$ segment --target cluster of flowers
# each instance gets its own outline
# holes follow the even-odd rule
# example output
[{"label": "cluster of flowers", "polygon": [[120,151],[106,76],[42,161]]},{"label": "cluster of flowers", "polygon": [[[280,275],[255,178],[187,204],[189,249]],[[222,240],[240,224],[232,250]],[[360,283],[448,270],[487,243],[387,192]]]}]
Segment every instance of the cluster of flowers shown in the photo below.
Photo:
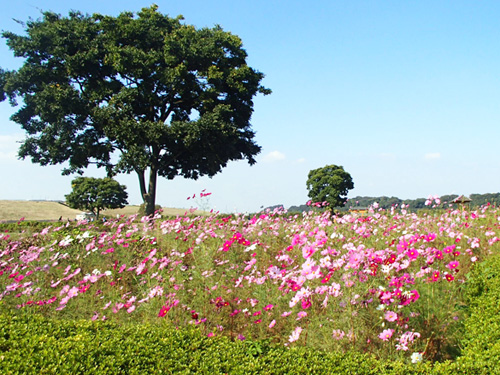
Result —
[{"label": "cluster of flowers", "polygon": [[[249,218],[244,215],[181,216],[168,220],[131,217],[125,220],[109,220],[100,227],[84,222],[74,226],[47,227],[39,233],[14,241],[5,233],[0,238],[0,293],[1,307],[31,308],[43,306],[44,311],[61,314],[78,311],[91,319],[120,319],[149,316],[170,320],[177,325],[196,323],[210,335],[225,334],[242,339],[246,337],[272,337],[290,345],[305,344],[326,347],[355,347],[376,351],[389,346],[400,352],[416,351],[411,358],[419,362],[434,331],[443,330],[459,318],[449,296],[459,298],[460,285],[471,265],[499,248],[500,212],[495,207],[486,206],[476,211],[448,210],[439,215],[418,215],[403,208],[386,211],[372,207],[367,215],[355,214],[334,217],[328,212],[311,212],[293,216],[282,210],[265,212]],[[424,317],[439,309],[447,309],[449,318],[434,322]],[[323,337],[326,330],[331,340],[313,342],[315,337]],[[94,268],[97,263],[104,271]]]}]

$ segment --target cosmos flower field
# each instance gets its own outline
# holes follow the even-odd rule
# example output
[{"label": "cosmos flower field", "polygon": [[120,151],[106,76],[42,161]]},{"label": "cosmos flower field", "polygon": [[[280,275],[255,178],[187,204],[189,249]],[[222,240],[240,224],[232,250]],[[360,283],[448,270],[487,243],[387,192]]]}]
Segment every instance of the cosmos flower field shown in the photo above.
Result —
[{"label": "cosmos flower field", "polygon": [[473,210],[452,207],[411,213],[403,206],[385,210],[372,206],[368,212],[333,215],[328,211],[312,211],[298,215],[279,210],[250,215],[180,216],[173,218],[124,217],[103,222],[51,223],[41,230],[7,231],[0,234],[0,312],[12,314],[37,314],[62,319],[108,320],[119,322],[170,324],[180,328],[194,324],[207,336],[227,336],[235,340],[265,340],[287,346],[306,346],[329,351],[346,351],[354,349],[384,358],[405,358],[412,361],[452,359],[459,355],[462,326],[467,310],[462,294],[470,269],[489,256],[500,252],[500,209],[489,205]]}]

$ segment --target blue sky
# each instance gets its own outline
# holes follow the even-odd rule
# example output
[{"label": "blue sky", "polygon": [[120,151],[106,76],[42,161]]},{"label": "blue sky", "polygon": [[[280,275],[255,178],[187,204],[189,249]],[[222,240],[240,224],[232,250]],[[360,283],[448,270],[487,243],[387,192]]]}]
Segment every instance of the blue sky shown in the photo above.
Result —
[{"label": "blue sky", "polygon": [[[201,27],[218,25],[240,37],[248,54],[248,65],[266,74],[263,85],[273,90],[272,96],[256,96],[252,123],[257,143],[263,147],[257,163],[251,167],[245,162],[233,162],[214,178],[159,180],[157,200],[162,206],[188,208],[193,205],[225,212],[244,212],[275,204],[298,205],[307,202],[306,178],[310,170],[330,164],[341,165],[352,175],[355,187],[348,196],[396,196],[402,199],[424,197],[430,195],[500,192],[499,126],[500,122],[500,25],[498,21],[500,1],[317,1],[308,3],[301,1],[233,1],[172,1],[156,0],[160,11],[171,16],[184,15],[186,23]],[[72,176],[60,176],[61,166],[43,167],[16,159],[17,141],[25,137],[20,126],[8,120],[14,110],[5,102],[0,104],[0,169],[5,177],[0,180],[0,199],[36,199],[61,200],[70,192]],[[115,15],[123,11],[137,11],[152,4],[144,1],[94,1],[18,0],[13,7],[4,8],[0,15],[0,29],[23,33],[22,29],[13,19],[39,18],[40,10],[51,10],[67,16],[69,9]],[[127,186],[131,205],[141,202],[136,175],[120,175],[116,179]],[[23,60],[15,59],[2,40],[0,44],[0,68],[11,69],[18,68]],[[204,190],[213,193],[207,201],[194,201],[185,199]],[[104,175],[101,171],[88,170],[86,176],[99,177]]]}]

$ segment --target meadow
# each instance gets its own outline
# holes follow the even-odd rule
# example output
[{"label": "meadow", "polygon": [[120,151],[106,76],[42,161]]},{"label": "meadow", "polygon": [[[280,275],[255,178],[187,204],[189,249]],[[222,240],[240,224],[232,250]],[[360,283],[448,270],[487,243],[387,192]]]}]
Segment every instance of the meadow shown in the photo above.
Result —
[{"label": "meadow", "polygon": [[471,314],[465,291],[471,272],[478,264],[500,252],[500,210],[491,204],[470,211],[454,207],[411,212],[403,206],[388,210],[378,209],[375,204],[367,213],[349,213],[337,215],[321,210],[295,214],[281,210],[269,211],[253,215],[220,215],[162,217],[160,212],[151,218],[134,215],[101,222],[50,223],[42,229],[33,230],[23,226],[11,227],[0,234],[0,314],[23,316],[43,316],[50,319],[100,321],[122,324],[146,324],[187,329],[192,327],[208,338],[224,337],[233,342],[257,342],[289,348],[305,347],[327,352],[344,353],[354,351],[370,355],[380,360],[396,360],[409,363],[453,361],[463,353],[464,321]]},{"label": "meadow", "polygon": [[[83,211],[72,209],[65,205],[55,201],[38,201],[16,200],[0,200],[0,222],[11,221],[17,221],[22,218],[32,221],[58,221],[60,217],[62,221],[75,220],[76,216]],[[140,205],[129,205],[121,209],[108,209],[101,212],[101,215],[114,218],[118,215],[130,216],[138,213]],[[162,208],[163,215],[168,216],[184,215],[188,210],[181,208],[165,208]],[[192,213],[199,214],[203,213],[197,210]]]}]

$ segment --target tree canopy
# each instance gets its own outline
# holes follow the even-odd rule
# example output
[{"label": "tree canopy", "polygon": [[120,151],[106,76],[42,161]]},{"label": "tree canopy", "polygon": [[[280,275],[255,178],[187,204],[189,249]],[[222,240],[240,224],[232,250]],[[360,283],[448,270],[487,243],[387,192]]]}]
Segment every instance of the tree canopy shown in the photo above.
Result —
[{"label": "tree canopy", "polygon": [[261,148],[255,143],[250,121],[253,110],[253,97],[258,93],[269,94],[270,90],[259,84],[265,75],[248,66],[241,39],[218,26],[200,29],[182,23],[182,16],[171,18],[158,12],[157,7],[153,6],[137,13],[125,12],[115,17],[98,14],[86,15],[72,11],[67,18],[51,12],[44,12],[41,19],[28,21],[25,25],[26,36],[3,31],[3,36],[14,55],[26,59],[17,71],[0,71],[0,101],[8,98],[14,107],[22,97],[23,105],[11,118],[25,130],[26,136],[19,150],[19,156],[43,165],[67,163],[62,174],[81,173],[90,163],[106,169],[110,177],[118,173],[137,173],[141,192],[148,215],[154,212],[157,175],[171,179],[177,176],[195,179],[201,176],[212,176],[221,171],[229,161],[245,159],[252,165]]},{"label": "tree canopy", "polygon": [[98,220],[100,211],[107,209],[123,208],[128,204],[127,199],[128,195],[126,191],[126,186],[120,184],[116,181],[110,178],[99,178],[77,177],[72,182],[72,192],[65,196],[68,206],[72,208],[90,211],[95,215]]},{"label": "tree canopy", "polygon": [[343,206],[347,199],[348,190],[355,188],[351,176],[342,166],[328,165],[327,166],[312,170],[308,173],[308,178],[306,183],[308,191],[308,195],[311,199],[313,203],[320,203],[327,202],[331,208]]}]

